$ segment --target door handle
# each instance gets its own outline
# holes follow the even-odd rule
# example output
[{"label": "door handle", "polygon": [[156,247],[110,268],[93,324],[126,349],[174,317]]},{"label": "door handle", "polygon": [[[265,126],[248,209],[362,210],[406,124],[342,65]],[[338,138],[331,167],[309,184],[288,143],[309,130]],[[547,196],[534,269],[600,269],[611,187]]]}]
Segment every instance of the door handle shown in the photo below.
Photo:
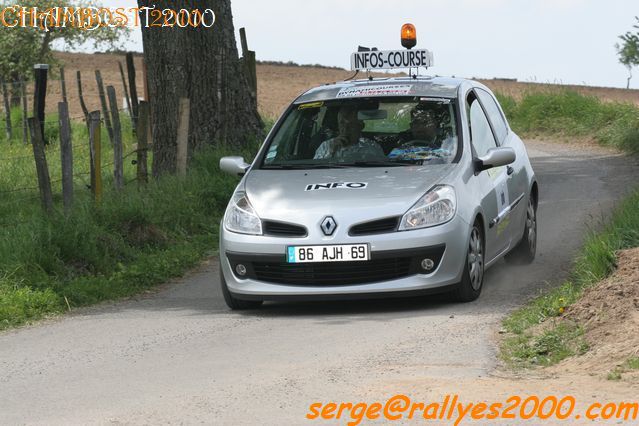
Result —
[{"label": "door handle", "polygon": [[510,176],[514,173],[515,169],[513,167],[509,166],[507,166],[507,174]]}]

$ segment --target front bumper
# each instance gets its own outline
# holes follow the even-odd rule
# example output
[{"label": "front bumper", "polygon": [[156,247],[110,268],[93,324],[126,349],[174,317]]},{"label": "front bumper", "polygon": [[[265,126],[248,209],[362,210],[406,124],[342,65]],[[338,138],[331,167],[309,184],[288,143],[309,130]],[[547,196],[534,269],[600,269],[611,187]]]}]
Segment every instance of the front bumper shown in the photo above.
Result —
[{"label": "front bumper", "polygon": [[[440,226],[420,230],[353,237],[340,235],[333,238],[321,237],[287,238],[243,235],[230,232],[221,227],[220,240],[220,265],[228,288],[235,298],[251,300],[322,299],[367,297],[372,296],[383,297],[406,293],[428,293],[446,290],[460,282],[467,253],[467,245],[470,226],[457,216],[452,221]],[[371,249],[371,261],[367,262],[299,264],[286,264],[286,248],[290,245],[351,244],[368,243]],[[420,267],[422,258],[432,258],[437,266],[428,273]],[[247,267],[247,275],[240,277],[233,271],[239,262]]]}]

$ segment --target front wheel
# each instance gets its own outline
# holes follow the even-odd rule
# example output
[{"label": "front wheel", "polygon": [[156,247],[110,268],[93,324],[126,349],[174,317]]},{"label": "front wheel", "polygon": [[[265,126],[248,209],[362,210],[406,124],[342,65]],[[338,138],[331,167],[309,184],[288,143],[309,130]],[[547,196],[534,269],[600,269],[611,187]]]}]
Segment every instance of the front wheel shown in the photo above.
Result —
[{"label": "front wheel", "polygon": [[242,300],[237,298],[232,295],[228,288],[223,274],[220,266],[220,282],[223,295],[225,301],[228,307],[233,310],[245,310],[256,309],[260,307],[263,303],[263,301],[252,301]]},{"label": "front wheel", "polygon": [[477,221],[472,228],[468,246],[467,257],[465,262],[462,280],[459,284],[458,288],[454,291],[454,299],[460,302],[470,302],[475,300],[480,296],[483,285],[484,273],[484,244],[482,231]]},{"label": "front wheel", "polygon": [[509,263],[516,264],[529,264],[533,262],[536,256],[537,240],[537,221],[536,204],[534,198],[531,196],[528,201],[525,226],[523,235],[519,243],[505,256],[505,260]]}]

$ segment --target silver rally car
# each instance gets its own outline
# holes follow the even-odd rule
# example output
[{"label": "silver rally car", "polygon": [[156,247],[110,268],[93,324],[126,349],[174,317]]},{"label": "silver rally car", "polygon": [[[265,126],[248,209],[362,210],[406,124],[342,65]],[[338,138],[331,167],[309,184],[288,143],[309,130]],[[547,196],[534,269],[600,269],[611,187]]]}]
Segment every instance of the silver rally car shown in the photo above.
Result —
[{"label": "silver rally car", "polygon": [[448,292],[461,302],[477,300],[483,287],[484,271],[504,256],[511,262],[531,263],[536,253],[538,186],[523,142],[509,127],[501,108],[490,90],[479,83],[465,79],[417,77],[347,81],[315,88],[298,97],[277,122],[251,165],[239,157],[226,157],[220,160],[221,170],[243,177],[228,205],[220,230],[221,284],[226,303],[233,309],[257,308],[264,300],[326,300],[350,298],[389,297]]}]

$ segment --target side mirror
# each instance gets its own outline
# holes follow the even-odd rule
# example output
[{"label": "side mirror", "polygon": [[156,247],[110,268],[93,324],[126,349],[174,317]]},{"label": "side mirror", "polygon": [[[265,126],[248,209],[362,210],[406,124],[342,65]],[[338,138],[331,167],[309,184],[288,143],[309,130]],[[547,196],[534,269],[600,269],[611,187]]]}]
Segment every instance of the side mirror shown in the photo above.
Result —
[{"label": "side mirror", "polygon": [[237,156],[228,156],[220,159],[220,168],[223,172],[228,173],[232,175],[239,176],[243,176],[246,172],[250,165],[245,162],[243,157]]},{"label": "side mirror", "polygon": [[475,171],[478,173],[484,170],[507,165],[513,163],[516,159],[516,154],[513,148],[506,147],[501,148],[495,148],[491,149],[482,157],[475,159]]}]

